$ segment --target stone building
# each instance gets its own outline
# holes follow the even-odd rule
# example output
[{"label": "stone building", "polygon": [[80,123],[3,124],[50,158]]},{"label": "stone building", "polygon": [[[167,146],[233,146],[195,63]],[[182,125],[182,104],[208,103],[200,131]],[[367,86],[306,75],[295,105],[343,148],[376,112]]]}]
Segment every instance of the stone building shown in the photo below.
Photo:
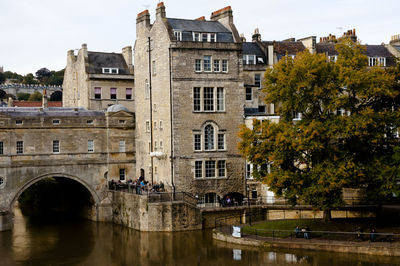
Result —
[{"label": "stone building", "polygon": [[107,107],[118,103],[124,106],[133,113],[134,109],[134,100],[133,96],[134,82],[132,56],[132,50],[131,46],[124,47],[121,54],[117,53],[91,52],[87,50],[87,45],[84,43],[76,56],[73,50],[68,51],[67,60],[67,65],[65,70],[63,86],[63,106],[68,107],[82,107],[91,110],[105,110]]},{"label": "stone building", "polygon": [[151,25],[149,12],[147,10],[137,15],[136,40],[134,49],[135,65],[140,66],[135,68],[135,100],[138,114],[136,135],[137,149],[137,174],[144,174],[147,180],[163,183],[172,190],[189,192],[202,198],[208,203],[212,203],[229,194],[241,198],[245,192],[244,179],[245,160],[239,155],[237,146],[239,139],[238,134],[240,125],[244,123],[243,116],[244,91],[242,77],[242,43],[233,22],[232,8],[228,7],[212,13],[211,19],[207,21],[204,17],[194,20],[167,18],[164,3],[158,3],[155,21]]},{"label": "stone building", "polygon": [[390,41],[388,45],[386,45],[387,48],[395,57],[400,58],[400,34],[398,34],[393,36],[392,36]]},{"label": "stone building", "polygon": [[135,149],[134,132],[135,126],[134,115],[121,105],[116,105],[108,108],[107,112],[101,111],[91,111],[81,108],[14,108],[10,107],[0,108],[0,211],[11,212],[14,203],[25,189],[44,178],[51,177],[60,177],[74,180],[85,186],[92,196],[93,208],[87,215],[92,220],[110,220],[112,214],[110,202],[107,198],[107,181],[111,179],[122,181],[135,176]]}]

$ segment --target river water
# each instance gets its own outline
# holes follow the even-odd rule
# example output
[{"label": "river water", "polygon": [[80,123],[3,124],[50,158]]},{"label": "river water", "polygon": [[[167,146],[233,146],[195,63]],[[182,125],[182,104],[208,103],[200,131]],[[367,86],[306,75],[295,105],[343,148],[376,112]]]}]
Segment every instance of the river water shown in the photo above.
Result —
[{"label": "river water", "polygon": [[15,215],[14,231],[0,232],[0,266],[17,265],[112,265],[260,265],[342,265],[400,265],[400,259],[376,256],[362,256],[342,253],[284,250],[264,250],[235,246],[213,240],[210,231],[204,231],[169,233],[144,233],[110,224],[96,223],[87,221],[51,222],[42,221],[38,223],[30,222],[16,210]]}]

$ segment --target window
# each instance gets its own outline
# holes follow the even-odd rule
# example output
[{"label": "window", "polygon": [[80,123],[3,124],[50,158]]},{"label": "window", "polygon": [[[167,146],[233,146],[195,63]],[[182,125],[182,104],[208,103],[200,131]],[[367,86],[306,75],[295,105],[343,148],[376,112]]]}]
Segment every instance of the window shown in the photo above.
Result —
[{"label": "window", "polygon": [[220,60],[214,60],[214,65],[213,63],[214,67],[214,72],[220,72]]},{"label": "window", "polygon": [[203,61],[203,70],[206,72],[211,72],[211,56],[204,56]]},{"label": "window", "polygon": [[122,125],[126,124],[126,120],[119,120],[119,124]]},{"label": "window", "polygon": [[154,144],[154,150],[157,150],[158,146],[157,148],[157,141],[155,141]]},{"label": "window", "polygon": [[132,98],[132,88],[126,88],[126,98],[127,100],[131,100]]},{"label": "window", "polygon": [[92,120],[87,120],[87,124],[90,125],[94,124],[94,121]]},{"label": "window", "polygon": [[125,181],[125,169],[123,168],[121,169],[119,169],[119,177],[120,181]]},{"label": "window", "polygon": [[205,161],[205,178],[214,178],[215,176],[215,163],[217,163],[213,160],[208,160],[210,161]]},{"label": "window", "polygon": [[301,120],[302,118],[302,113],[300,112],[294,112],[293,119],[294,120]]},{"label": "window", "polygon": [[174,35],[177,41],[182,41],[182,32],[180,31],[174,31]]},{"label": "window", "polygon": [[[261,113],[266,113],[266,106],[264,105],[259,105],[258,108],[258,112]],[[274,112],[269,112],[272,113]]]},{"label": "window", "polygon": [[211,33],[210,35],[209,33],[209,41],[212,42],[216,42],[216,34],[215,33]]},{"label": "window", "polygon": [[154,125],[153,129],[156,130],[157,130],[157,123],[158,122],[154,121]]},{"label": "window", "polygon": [[160,150],[163,150],[163,141],[160,141],[159,146]]},{"label": "window", "polygon": [[125,142],[126,141],[119,141],[119,152],[125,152],[126,151]]},{"label": "window", "polygon": [[59,140],[53,140],[53,153],[59,153],[60,151],[60,144]]},{"label": "window", "polygon": [[222,60],[222,72],[226,72],[224,73],[228,72],[228,60]]},{"label": "window", "polygon": [[150,132],[150,121],[146,121],[146,132]]},{"label": "window", "polygon": [[208,34],[204,33],[202,35],[202,42],[207,42],[208,40]]},{"label": "window", "polygon": [[220,160],[220,162],[219,160],[217,164],[218,170],[218,176],[219,178],[226,177],[226,164],[225,160]]},{"label": "window", "polygon": [[224,88],[218,87],[217,90],[217,111],[223,111],[225,110],[224,106],[225,108],[224,101]]},{"label": "window", "polygon": [[196,151],[200,151],[201,149],[201,134],[194,134],[194,150]]},{"label": "window", "polygon": [[95,99],[101,99],[101,87],[95,87],[94,89],[94,93]]},{"label": "window", "polygon": [[17,141],[16,144],[16,154],[23,154],[23,150],[24,144],[23,146],[23,141]]},{"label": "window", "polygon": [[119,73],[119,69],[117,68],[102,68],[102,72],[105,74],[117,74]]},{"label": "window", "polygon": [[159,129],[162,130],[163,130],[163,125],[161,119],[159,122]]},{"label": "window", "polygon": [[328,60],[332,62],[336,62],[338,57],[337,55],[330,55],[332,56],[328,56]]},{"label": "window", "polygon": [[213,150],[214,148],[214,127],[211,125],[207,125],[204,129],[204,149],[207,150]]},{"label": "window", "polygon": [[193,99],[194,111],[198,111],[202,110],[200,109],[201,107],[200,106],[201,102],[200,97],[200,89],[202,88],[196,87],[194,88],[193,89]]},{"label": "window", "polygon": [[110,99],[117,99],[117,89],[115,88],[110,88]]},{"label": "window", "polygon": [[88,152],[94,152],[94,140],[88,140]]},{"label": "window", "polygon": [[4,153],[4,149],[3,142],[0,142],[0,155],[3,155]]},{"label": "window", "polygon": [[53,125],[57,125],[60,124],[60,120],[59,119],[55,119],[52,121]]},{"label": "window", "polygon": [[246,101],[252,101],[252,88],[250,87],[246,87]]},{"label": "window", "polygon": [[249,179],[253,179],[251,172],[252,170],[252,164],[248,163],[246,165],[246,178]]},{"label": "window", "polygon": [[254,85],[259,88],[261,87],[261,74],[255,74],[254,79]]},{"label": "window", "polygon": [[243,64],[246,65],[252,65],[256,64],[256,55],[243,55]]},{"label": "window", "polygon": [[384,57],[369,57],[368,60],[368,66],[377,66],[377,65],[385,67],[386,65],[386,58]]},{"label": "window", "polygon": [[16,120],[15,123],[17,125],[23,125],[23,121],[21,120]]},{"label": "window", "polygon": [[195,71],[197,72],[201,72],[201,61],[203,60],[199,59],[195,59]]},{"label": "window", "polygon": [[201,161],[195,161],[195,178],[202,178],[203,176],[203,171],[202,166],[203,162]]},{"label": "window", "polygon": [[225,150],[225,134],[218,134],[218,150]]},{"label": "window", "polygon": [[214,111],[214,88],[210,87],[205,87],[204,90],[204,111]]},{"label": "window", "polygon": [[153,60],[152,63],[153,75],[156,75],[156,61]]},{"label": "window", "polygon": [[195,42],[199,42],[200,40],[200,33],[193,33],[193,41]]},{"label": "window", "polygon": [[150,97],[150,88],[148,80],[146,78],[145,83],[145,99],[149,99]]}]

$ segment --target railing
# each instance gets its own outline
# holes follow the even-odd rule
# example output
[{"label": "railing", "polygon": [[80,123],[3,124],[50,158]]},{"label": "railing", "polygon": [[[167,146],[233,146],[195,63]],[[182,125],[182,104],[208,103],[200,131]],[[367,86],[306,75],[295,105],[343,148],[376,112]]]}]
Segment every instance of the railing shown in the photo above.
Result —
[{"label": "railing", "polygon": [[241,228],[240,232],[242,238],[270,241],[312,242],[317,243],[332,243],[336,241],[360,243],[363,245],[369,245],[400,246],[400,234],[389,232],[382,233],[374,232],[363,232],[362,230],[358,229],[353,232],[331,231],[317,231],[302,229],[297,230],[265,229],[252,228],[249,225],[253,222],[265,221],[264,213],[259,212],[248,213],[250,214],[239,215],[235,215],[218,218],[215,220],[216,230],[226,234],[232,235],[234,226]]}]

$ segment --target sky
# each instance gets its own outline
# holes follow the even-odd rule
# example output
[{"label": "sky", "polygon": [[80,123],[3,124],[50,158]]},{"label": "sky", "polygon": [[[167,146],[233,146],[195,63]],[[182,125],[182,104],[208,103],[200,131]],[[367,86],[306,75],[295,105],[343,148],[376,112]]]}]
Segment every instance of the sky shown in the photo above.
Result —
[{"label": "sky", "polygon": [[[134,46],[136,21],[137,14],[148,8],[153,22],[158,0],[34,0],[0,0],[0,66],[4,66],[4,71],[16,72],[20,74],[35,73],[38,69],[45,67],[51,70],[62,70],[66,65],[67,51],[80,48],[83,43],[87,43],[89,51],[120,52],[122,48],[128,45]],[[196,0],[165,0],[167,17],[193,19],[203,16],[208,20],[212,12],[229,5],[232,7],[236,28],[250,41],[255,28],[259,28],[263,40],[282,40],[293,37],[297,39],[310,36],[324,37],[330,33],[340,36],[347,30],[355,28],[362,43],[375,44],[388,43],[392,35],[400,34],[400,0],[235,0]]]}]

